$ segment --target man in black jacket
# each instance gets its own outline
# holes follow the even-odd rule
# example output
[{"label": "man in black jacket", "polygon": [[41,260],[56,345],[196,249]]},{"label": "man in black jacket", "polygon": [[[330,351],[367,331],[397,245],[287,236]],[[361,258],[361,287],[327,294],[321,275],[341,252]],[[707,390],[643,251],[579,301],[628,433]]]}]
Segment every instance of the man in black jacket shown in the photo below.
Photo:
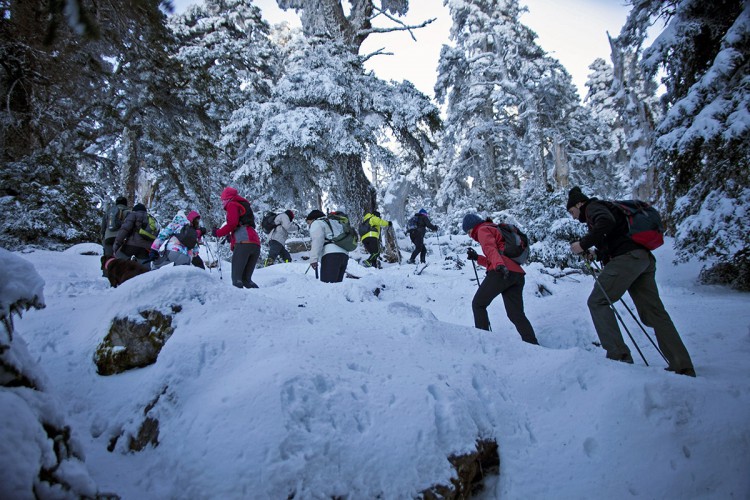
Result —
[{"label": "man in black jacket", "polygon": [[418,255],[422,264],[426,263],[426,256],[427,250],[424,241],[425,234],[428,228],[435,232],[438,231],[438,226],[432,224],[426,211],[423,207],[414,217],[416,222],[416,228],[408,230],[408,233],[412,242],[415,246],[415,248],[407,262],[410,264],[415,264]]},{"label": "man in black jacket", "polygon": [[667,370],[695,377],[695,372],[690,356],[660,298],[655,279],[656,261],[651,252],[628,237],[628,225],[624,214],[608,202],[586,197],[577,186],[569,191],[567,209],[572,217],[588,225],[588,233],[578,241],[573,242],[570,246],[571,253],[580,254],[586,252],[592,247],[596,247],[596,255],[605,264],[598,278],[601,287],[595,285],[588,299],[588,305],[594,325],[602,346],[607,352],[607,358],[632,363],[631,353],[624,341],[609,301],[618,302],[627,290],[633,300],[639,316],[644,324],[653,328],[660,348],[669,363]]}]

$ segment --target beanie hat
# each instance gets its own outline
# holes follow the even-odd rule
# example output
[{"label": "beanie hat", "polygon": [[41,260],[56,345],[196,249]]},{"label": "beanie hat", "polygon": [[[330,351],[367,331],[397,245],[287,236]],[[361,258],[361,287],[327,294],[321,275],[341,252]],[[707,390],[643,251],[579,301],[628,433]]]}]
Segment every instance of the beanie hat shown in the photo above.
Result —
[{"label": "beanie hat", "polygon": [[423,208],[418,211],[418,214],[424,215],[428,215],[428,212]]},{"label": "beanie hat", "polygon": [[138,212],[138,211],[142,212],[146,212],[147,211],[146,206],[141,203],[137,203],[139,204],[134,205],[133,210],[134,212]]},{"label": "beanie hat", "polygon": [[474,213],[469,213],[463,218],[462,227],[464,232],[468,232],[482,222],[484,220],[480,216]]},{"label": "beanie hat", "polygon": [[221,200],[230,200],[236,196],[238,195],[238,191],[234,188],[230,187],[226,187],[222,192],[220,196]]},{"label": "beanie hat", "polygon": [[121,196],[116,199],[116,205],[127,205],[127,198]]},{"label": "beanie hat", "polygon": [[189,212],[187,216],[188,221],[192,223],[196,218],[200,218],[200,214],[197,211],[193,210]]},{"label": "beanie hat", "polygon": [[585,202],[589,200],[587,196],[582,193],[581,188],[575,185],[569,192],[566,208],[568,210],[575,205],[580,202]]},{"label": "beanie hat", "polygon": [[315,209],[317,210],[313,210],[307,215],[306,220],[315,220],[326,216],[325,215],[322,211]]}]

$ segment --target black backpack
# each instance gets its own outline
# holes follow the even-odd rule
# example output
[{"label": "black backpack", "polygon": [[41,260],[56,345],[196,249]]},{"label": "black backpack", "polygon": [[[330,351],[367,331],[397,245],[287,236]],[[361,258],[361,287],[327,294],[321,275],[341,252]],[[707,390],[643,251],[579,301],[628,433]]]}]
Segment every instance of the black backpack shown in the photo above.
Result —
[{"label": "black backpack", "polygon": [[648,203],[638,200],[622,200],[608,202],[622,212],[625,216],[628,226],[628,231],[627,235],[635,242],[649,250],[653,250],[663,245],[664,241],[663,236],[664,228],[659,212]]},{"label": "black backpack", "polygon": [[363,236],[373,230],[374,230],[372,225],[367,221],[364,221],[359,224],[358,229],[360,236]]},{"label": "black backpack", "polygon": [[261,221],[261,228],[266,234],[270,234],[279,224],[275,224],[275,220],[278,214],[271,212],[267,212],[263,217]]},{"label": "black backpack", "polygon": [[107,215],[107,231],[119,231],[123,221],[129,212],[129,210],[121,208],[117,205],[113,205],[108,208]]},{"label": "black backpack", "polygon": [[528,261],[529,255],[529,238],[518,227],[512,224],[501,223],[494,226],[501,232],[505,244],[505,248],[502,254],[519,264],[524,264]]},{"label": "black backpack", "polygon": [[243,200],[238,202],[244,209],[244,213],[240,216],[239,221],[240,225],[255,228],[255,217],[249,202]]},{"label": "black backpack", "polygon": [[406,230],[406,234],[410,233],[415,230],[418,229],[419,225],[419,220],[418,215],[414,215],[407,221]]},{"label": "black backpack", "polygon": [[186,247],[187,249],[192,250],[197,244],[198,237],[196,229],[192,227],[192,224],[185,224],[176,235],[175,235],[182,245]]}]

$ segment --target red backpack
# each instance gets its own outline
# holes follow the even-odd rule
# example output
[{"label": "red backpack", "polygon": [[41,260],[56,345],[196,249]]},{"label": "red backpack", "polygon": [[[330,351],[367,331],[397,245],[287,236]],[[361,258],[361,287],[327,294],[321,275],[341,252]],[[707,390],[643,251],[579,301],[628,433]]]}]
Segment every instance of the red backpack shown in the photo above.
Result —
[{"label": "red backpack", "polygon": [[663,245],[664,241],[663,237],[664,229],[660,214],[649,203],[638,200],[610,201],[610,203],[622,212],[625,216],[628,226],[628,236],[635,242],[649,250],[653,250]]}]

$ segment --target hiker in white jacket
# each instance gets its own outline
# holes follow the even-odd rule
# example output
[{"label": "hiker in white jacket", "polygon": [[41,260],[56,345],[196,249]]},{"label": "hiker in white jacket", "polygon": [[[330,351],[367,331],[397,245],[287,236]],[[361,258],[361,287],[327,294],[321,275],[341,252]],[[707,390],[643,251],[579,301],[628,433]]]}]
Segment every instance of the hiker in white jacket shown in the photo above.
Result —
[{"label": "hiker in white jacket", "polygon": [[293,222],[294,214],[291,210],[287,210],[278,214],[274,220],[274,228],[269,235],[269,252],[263,266],[268,266],[273,265],[278,257],[281,257],[282,262],[286,263],[293,261],[289,251],[285,248],[285,244],[289,236],[289,232],[294,228],[299,227]]},{"label": "hiker in white jacket", "polygon": [[312,210],[306,218],[311,238],[310,265],[317,271],[320,264],[320,280],[329,283],[342,282],[345,275],[349,257],[348,252],[333,242],[325,242],[343,231],[343,227],[338,221],[328,219],[321,210]]}]

